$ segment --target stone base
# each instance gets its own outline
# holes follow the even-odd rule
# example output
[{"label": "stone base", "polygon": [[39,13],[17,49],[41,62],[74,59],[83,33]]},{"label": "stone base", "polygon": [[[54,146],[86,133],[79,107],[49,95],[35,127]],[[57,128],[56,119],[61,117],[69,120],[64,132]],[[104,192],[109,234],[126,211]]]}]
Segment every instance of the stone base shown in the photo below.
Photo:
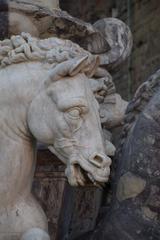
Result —
[{"label": "stone base", "polygon": [[64,173],[65,167],[61,161],[48,150],[43,148],[38,151],[38,158],[36,171],[34,180],[33,185],[33,192],[43,208],[46,214],[48,219],[49,233],[51,240],[57,240],[64,239],[65,236],[69,236],[70,240],[94,229],[101,201],[102,190],[92,186],[88,186],[81,188],[74,188],[69,185],[65,177]]}]

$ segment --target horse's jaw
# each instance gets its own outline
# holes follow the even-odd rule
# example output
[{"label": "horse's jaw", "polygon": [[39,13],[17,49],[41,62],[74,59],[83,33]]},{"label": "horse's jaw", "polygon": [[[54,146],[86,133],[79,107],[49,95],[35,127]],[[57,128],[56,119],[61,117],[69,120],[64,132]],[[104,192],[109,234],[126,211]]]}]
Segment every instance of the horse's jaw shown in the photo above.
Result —
[{"label": "horse's jaw", "polygon": [[[54,146],[49,146],[49,150],[53,153],[66,165],[65,174],[67,178],[70,185],[73,186],[78,186],[93,185],[99,187],[103,187],[106,182],[108,181],[110,173],[110,167],[109,169],[110,164],[104,165],[103,166],[97,165],[97,163],[84,158],[81,154],[72,154],[68,159],[67,156],[64,156],[55,150]],[[109,159],[108,157],[109,161],[110,163],[110,157]]]}]

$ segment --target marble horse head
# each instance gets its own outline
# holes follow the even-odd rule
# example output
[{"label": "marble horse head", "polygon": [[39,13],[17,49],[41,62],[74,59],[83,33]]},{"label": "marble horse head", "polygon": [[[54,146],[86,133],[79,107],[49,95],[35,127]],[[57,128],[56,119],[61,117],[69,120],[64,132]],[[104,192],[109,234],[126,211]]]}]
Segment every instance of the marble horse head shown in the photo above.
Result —
[{"label": "marble horse head", "polygon": [[21,35],[15,36],[0,42],[0,148],[0,239],[26,239],[39,239],[48,240],[47,229],[47,220],[43,211],[32,195],[31,189],[36,160],[36,143],[41,142],[50,148],[66,165],[66,175],[71,185],[85,185],[87,178],[96,185],[106,182],[109,178],[111,159],[106,155],[99,114],[99,105],[95,97],[91,87],[92,77],[97,70],[99,65],[99,58],[91,54],[70,41],[53,38],[42,40],[36,38],[32,38],[29,34],[23,33]]}]

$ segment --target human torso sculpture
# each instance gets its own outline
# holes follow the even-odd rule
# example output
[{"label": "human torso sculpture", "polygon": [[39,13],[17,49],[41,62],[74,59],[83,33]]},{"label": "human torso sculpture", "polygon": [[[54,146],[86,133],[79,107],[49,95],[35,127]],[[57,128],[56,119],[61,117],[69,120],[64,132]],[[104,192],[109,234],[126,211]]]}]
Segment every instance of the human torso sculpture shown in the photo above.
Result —
[{"label": "human torso sculpture", "polygon": [[98,104],[90,87],[89,78],[96,70],[98,66],[98,59],[76,45],[69,41],[60,40],[56,38],[41,40],[32,37],[28,34],[22,34],[19,36],[13,36],[10,40],[5,40],[0,43],[1,76],[0,81],[0,193],[0,239],[6,240],[19,239],[27,240],[31,239],[32,234],[35,234],[34,239],[49,239],[47,232],[47,221],[42,209],[33,197],[31,193],[31,187],[36,161],[36,142],[39,141],[49,146],[52,146],[52,150],[66,165],[66,175],[69,181],[73,185],[84,185],[87,176],[94,184],[107,182],[109,176],[111,160],[105,153],[103,141],[101,134],[101,128],[98,110]]}]

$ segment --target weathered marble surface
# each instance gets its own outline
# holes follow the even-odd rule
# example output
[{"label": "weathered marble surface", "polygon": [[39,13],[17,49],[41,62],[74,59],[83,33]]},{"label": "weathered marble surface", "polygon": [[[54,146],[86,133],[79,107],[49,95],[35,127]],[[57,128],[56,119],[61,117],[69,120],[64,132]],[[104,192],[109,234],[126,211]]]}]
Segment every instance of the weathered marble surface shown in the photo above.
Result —
[{"label": "weathered marble surface", "polygon": [[[114,127],[122,123],[124,113],[127,103],[120,98],[116,93],[112,79],[109,73],[100,66],[104,65],[110,67],[119,64],[130,53],[131,47],[131,36],[127,27],[121,22],[115,19],[105,19],[97,23],[93,26],[70,16],[59,9],[52,9],[57,6],[57,1],[10,1],[4,2],[0,10],[0,15],[7,17],[6,35],[18,34],[24,31],[29,32],[34,36],[44,38],[53,36],[57,36],[61,38],[67,38],[79,44],[83,49],[78,46],[68,41],[63,41],[59,39],[40,41],[37,45],[37,40],[26,34],[19,36],[13,36],[10,41],[8,40],[1,42],[0,51],[0,57],[3,77],[10,80],[13,85],[12,89],[15,94],[12,100],[13,106],[16,111],[10,114],[7,118],[13,117],[12,121],[9,126],[13,125],[11,129],[11,140],[15,133],[20,137],[34,140],[33,135],[38,140],[48,145],[53,144],[52,140],[53,136],[58,138],[64,134],[65,138],[63,141],[55,141],[54,147],[49,148],[67,165],[66,174],[71,185],[83,185],[90,181],[96,186],[108,180],[109,172],[110,158],[105,155],[113,156],[115,152],[115,148],[111,142],[107,131],[102,136],[100,124],[100,120],[107,129]],[[21,185],[17,192],[9,191],[8,199],[15,197],[12,202],[16,201],[16,194],[21,196],[21,190],[25,190],[27,179],[29,182],[28,188],[23,198],[23,207],[18,205],[19,212],[13,208],[13,218],[17,218],[21,219],[11,230],[11,235],[3,233],[2,238],[16,239],[25,231],[32,227],[47,230],[47,221],[43,212],[30,195],[30,191],[35,162],[33,144],[23,150],[24,155],[29,158],[29,164],[22,169],[20,181]],[[81,110],[87,107],[82,107],[80,98],[78,101],[78,106],[72,110],[67,109],[64,116],[56,119],[57,111],[53,110],[48,99],[51,99],[55,104],[67,102],[70,95],[76,98],[80,95],[87,99],[89,103],[89,112]],[[29,103],[34,95],[34,90],[30,90],[29,84],[35,89],[38,81],[41,77],[43,79],[41,87],[38,85],[37,93],[42,91],[42,95],[34,100],[30,108]],[[26,224],[26,219],[22,219],[25,215],[26,195],[30,196],[28,201],[29,205],[33,200],[35,205],[27,210],[27,218],[31,221]],[[68,136],[75,131],[76,138],[80,141],[68,141]],[[30,239],[33,232],[38,230],[32,229],[32,233],[28,232],[22,239]],[[18,159],[20,166],[23,159],[23,155],[20,160],[17,151],[14,160]],[[86,159],[79,159],[79,152],[84,152]],[[54,87],[46,93],[45,91],[54,81]],[[22,86],[21,75],[28,80]],[[37,216],[32,216],[32,210],[37,208]],[[23,185],[23,171],[27,176]],[[49,238],[44,232],[40,236],[45,240],[45,235]],[[25,229],[15,234],[14,232],[21,228]],[[29,116],[24,108],[30,109]],[[49,117],[46,125],[44,116]],[[22,142],[19,147],[19,151],[23,149]],[[19,84],[16,91],[14,89],[15,84]],[[52,123],[53,118],[48,116],[54,115],[54,124]],[[21,100],[20,106],[16,96]],[[101,120],[99,119],[98,107],[99,108]],[[21,122],[20,128],[18,124],[20,118]],[[93,55],[86,51],[84,49],[89,50]],[[61,64],[56,66],[55,61]],[[47,88],[43,91],[43,85]],[[42,63],[38,66],[37,61]],[[7,82],[4,89],[7,89]],[[22,97],[25,97],[25,104]],[[25,136],[28,130],[29,135]],[[28,63],[28,59],[33,62]],[[66,80],[61,81],[61,77]],[[23,90],[27,90],[26,95]],[[71,106],[73,102],[69,100]],[[30,151],[30,156],[26,155]],[[62,109],[57,108],[63,113]],[[54,69],[51,71],[51,65]],[[27,169],[30,169],[27,175]],[[83,126],[84,122],[84,130],[82,131]],[[62,61],[66,61],[65,65]],[[98,60],[100,57],[100,64]],[[99,103],[96,102],[95,97]],[[14,156],[14,149],[12,156]]]},{"label": "weathered marble surface", "polygon": [[109,176],[111,160],[106,154],[101,131],[100,120],[98,110],[99,105],[92,91],[91,84],[91,78],[95,73],[98,68],[99,63],[98,58],[69,41],[66,41],[55,38],[40,40],[33,38],[28,34],[22,34],[0,42],[0,48],[1,52],[0,59],[1,82],[0,87],[0,117],[1,169],[0,174],[1,178],[0,185],[0,208],[1,218],[0,233],[12,240],[16,234],[18,239],[26,232],[22,239],[26,239],[36,227],[47,232],[47,220],[42,210],[31,194],[31,187],[35,164],[35,144],[37,140],[47,145],[52,145],[51,149],[66,165],[66,169],[65,173],[71,185],[84,185],[87,178],[96,185],[106,182]]},{"label": "weathered marble surface", "polygon": [[112,68],[118,65],[126,59],[130,54],[132,47],[132,35],[130,30],[128,26],[120,20],[116,18],[105,18],[97,21],[93,26],[102,33],[103,37],[105,38],[108,43],[110,47],[110,50],[106,53],[100,53],[100,61],[101,65],[107,65],[107,67],[111,67]]}]

